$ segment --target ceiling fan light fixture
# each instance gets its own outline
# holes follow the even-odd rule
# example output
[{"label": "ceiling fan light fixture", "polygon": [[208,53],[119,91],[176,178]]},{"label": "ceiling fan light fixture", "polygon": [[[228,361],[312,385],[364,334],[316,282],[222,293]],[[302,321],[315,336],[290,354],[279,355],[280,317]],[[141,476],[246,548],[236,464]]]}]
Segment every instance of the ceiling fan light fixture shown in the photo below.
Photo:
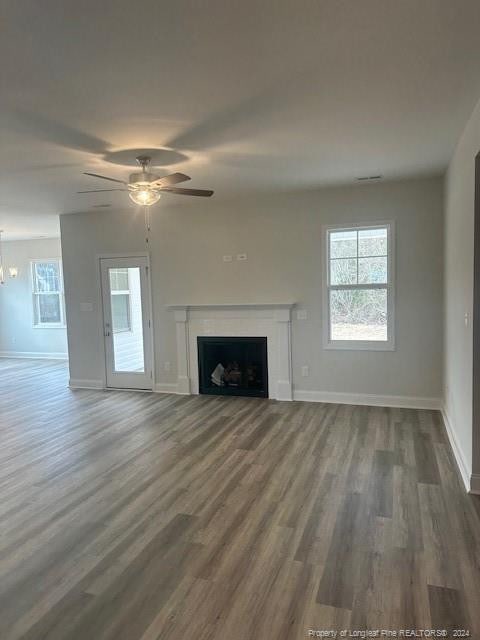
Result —
[{"label": "ceiling fan light fixture", "polygon": [[159,201],[162,192],[190,196],[198,196],[209,197],[213,195],[213,190],[197,189],[188,189],[171,186],[190,180],[189,176],[179,172],[176,172],[166,176],[159,176],[148,170],[152,159],[148,156],[138,156],[137,161],[141,168],[140,172],[132,173],[129,178],[128,182],[114,178],[90,172],[84,172],[85,175],[106,180],[112,182],[121,184],[123,186],[110,189],[99,189],[84,191],[79,191],[76,193],[93,193],[109,191],[121,191],[128,192],[131,200],[136,204],[142,206],[150,206]]},{"label": "ceiling fan light fixture", "polygon": [[156,190],[148,188],[142,188],[138,189],[130,190],[129,195],[130,199],[136,204],[143,206],[150,206],[154,204],[160,200],[161,194]]}]

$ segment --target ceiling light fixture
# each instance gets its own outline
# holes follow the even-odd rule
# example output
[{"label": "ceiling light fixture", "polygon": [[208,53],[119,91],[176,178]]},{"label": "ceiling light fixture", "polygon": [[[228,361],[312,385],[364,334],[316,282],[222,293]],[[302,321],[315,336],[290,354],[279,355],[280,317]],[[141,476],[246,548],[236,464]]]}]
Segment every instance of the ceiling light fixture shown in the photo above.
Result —
[{"label": "ceiling light fixture", "polygon": [[161,194],[156,190],[151,188],[145,187],[134,189],[129,191],[129,196],[131,200],[135,203],[139,205],[146,206],[150,206],[154,204],[160,200]]},{"label": "ceiling light fixture", "polygon": [[14,266],[8,267],[9,277],[13,279],[17,277],[18,275],[18,268]]},{"label": "ceiling light fixture", "polygon": [[213,190],[197,189],[186,189],[173,186],[173,185],[190,180],[189,176],[178,172],[162,177],[155,174],[149,170],[151,159],[149,156],[138,156],[137,161],[141,168],[140,172],[132,173],[127,181],[94,173],[85,172],[86,175],[112,182],[123,186],[115,186],[114,188],[89,190],[76,192],[84,194],[91,193],[121,191],[128,192],[130,199],[136,204],[142,206],[150,206],[158,202],[163,192],[180,195],[209,197],[213,195]]}]

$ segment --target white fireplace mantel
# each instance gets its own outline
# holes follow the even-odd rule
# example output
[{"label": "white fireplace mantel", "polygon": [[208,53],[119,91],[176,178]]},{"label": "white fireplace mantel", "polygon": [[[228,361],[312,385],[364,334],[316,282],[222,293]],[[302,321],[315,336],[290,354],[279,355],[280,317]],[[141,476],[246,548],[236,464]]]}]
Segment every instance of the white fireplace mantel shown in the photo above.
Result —
[{"label": "white fireplace mantel", "polygon": [[168,305],[167,308],[174,313],[176,325],[177,360],[177,392],[183,394],[197,394],[199,390],[197,336],[261,336],[267,338],[268,378],[269,397],[278,400],[292,400],[293,394],[292,386],[291,327],[291,311],[296,303],[249,303],[245,304],[234,304]]}]

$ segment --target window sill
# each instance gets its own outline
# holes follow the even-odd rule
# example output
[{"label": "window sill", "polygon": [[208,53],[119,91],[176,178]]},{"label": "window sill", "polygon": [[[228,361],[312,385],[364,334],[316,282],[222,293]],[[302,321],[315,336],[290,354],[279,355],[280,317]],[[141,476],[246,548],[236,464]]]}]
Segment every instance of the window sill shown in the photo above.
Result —
[{"label": "window sill", "polygon": [[395,344],[391,341],[386,342],[380,341],[326,341],[322,347],[326,350],[355,351],[395,351]]},{"label": "window sill", "polygon": [[33,330],[34,329],[66,329],[66,325],[64,324],[41,324],[37,325],[32,325]]}]

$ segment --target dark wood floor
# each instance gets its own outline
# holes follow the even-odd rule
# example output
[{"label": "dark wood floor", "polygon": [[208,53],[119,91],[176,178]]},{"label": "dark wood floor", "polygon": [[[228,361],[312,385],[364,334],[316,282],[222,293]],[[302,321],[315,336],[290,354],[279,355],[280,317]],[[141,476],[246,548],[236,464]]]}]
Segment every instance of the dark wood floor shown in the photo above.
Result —
[{"label": "dark wood floor", "polygon": [[0,359],[0,571],[0,639],[124,640],[293,639],[308,637],[308,629],[468,629],[479,639],[480,583],[480,510],[475,498],[464,494],[438,413],[432,412],[234,398],[184,397],[126,392],[72,391],[66,388],[67,375],[64,364]]}]

